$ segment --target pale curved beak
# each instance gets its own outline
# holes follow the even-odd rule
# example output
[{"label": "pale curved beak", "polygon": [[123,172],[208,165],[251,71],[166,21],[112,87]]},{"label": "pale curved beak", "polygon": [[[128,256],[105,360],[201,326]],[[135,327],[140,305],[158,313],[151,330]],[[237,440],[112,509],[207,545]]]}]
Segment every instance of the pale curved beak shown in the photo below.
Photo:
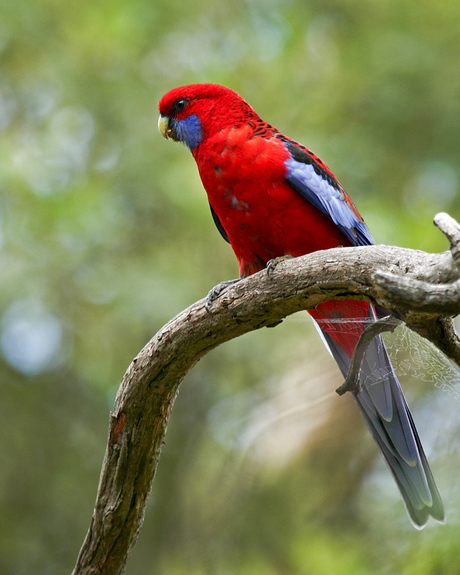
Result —
[{"label": "pale curved beak", "polygon": [[164,138],[167,139],[171,139],[171,130],[169,125],[170,117],[162,114],[160,114],[158,121],[158,127],[159,131]]}]

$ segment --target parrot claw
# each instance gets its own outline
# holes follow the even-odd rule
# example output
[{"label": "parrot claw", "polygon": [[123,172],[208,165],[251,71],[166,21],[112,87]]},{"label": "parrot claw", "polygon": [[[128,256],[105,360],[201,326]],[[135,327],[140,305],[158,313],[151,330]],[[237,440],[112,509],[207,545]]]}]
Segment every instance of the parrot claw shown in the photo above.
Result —
[{"label": "parrot claw", "polygon": [[210,312],[212,305],[217,298],[229,287],[240,281],[242,278],[235,279],[223,281],[218,284],[211,289],[208,294],[205,301],[205,307],[206,311]]},{"label": "parrot claw", "polygon": [[267,276],[270,276],[274,271],[278,264],[289,259],[293,258],[295,256],[289,255],[282,255],[284,256],[277,257],[272,259],[267,262],[266,268]]}]

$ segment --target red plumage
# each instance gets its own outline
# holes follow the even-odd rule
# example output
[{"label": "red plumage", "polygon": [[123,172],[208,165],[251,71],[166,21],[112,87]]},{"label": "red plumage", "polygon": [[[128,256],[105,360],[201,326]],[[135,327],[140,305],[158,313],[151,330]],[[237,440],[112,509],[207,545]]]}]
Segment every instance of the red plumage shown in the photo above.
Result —
[{"label": "red plumage", "polygon": [[[231,244],[239,263],[240,278],[264,269],[270,259],[283,256],[300,256],[314,251],[341,246],[373,244],[372,238],[361,216],[329,168],[310,150],[286,136],[260,118],[248,103],[235,92],[224,87],[211,84],[198,84],[174,89],[163,97],[160,103],[160,129],[165,137],[184,142],[193,153],[217,225],[222,235]],[[424,526],[430,514],[439,521],[444,519],[443,507],[411,416],[381,339],[377,337],[367,351],[361,374],[361,390],[355,396],[358,406],[398,485],[411,518],[417,527]],[[367,302],[351,300],[325,302],[309,312],[318,323],[327,345],[345,376],[354,348],[366,323],[375,319],[375,310]],[[385,378],[376,382],[375,373],[386,373]]]}]

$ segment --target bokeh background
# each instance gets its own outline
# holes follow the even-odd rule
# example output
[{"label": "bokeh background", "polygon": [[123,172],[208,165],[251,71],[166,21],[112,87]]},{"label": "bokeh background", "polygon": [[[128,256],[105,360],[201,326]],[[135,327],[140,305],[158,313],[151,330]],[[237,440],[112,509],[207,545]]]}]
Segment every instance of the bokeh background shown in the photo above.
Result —
[{"label": "bokeh background", "polygon": [[[460,218],[460,3],[455,0],[234,0],[230,2],[162,0],[2,0],[0,8],[0,572],[9,575],[70,573],[90,521],[106,440],[109,413],[119,383],[132,358],[164,323],[220,281],[238,275],[232,251],[215,229],[193,159],[184,147],[164,141],[157,132],[157,101],[176,85],[207,81],[225,84],[241,93],[268,122],[315,150],[333,169],[365,217],[378,242],[432,251],[446,250],[447,242],[430,222],[439,210]],[[253,333],[217,349],[199,363],[183,383],[173,413],[141,536],[127,567],[127,575],[274,574],[455,574],[460,563],[460,455],[460,379],[455,369],[425,343],[401,329],[388,341],[447,508],[448,523],[417,531],[411,526],[397,491],[350,398],[334,394],[341,377],[305,314],[298,314],[275,329]]]}]

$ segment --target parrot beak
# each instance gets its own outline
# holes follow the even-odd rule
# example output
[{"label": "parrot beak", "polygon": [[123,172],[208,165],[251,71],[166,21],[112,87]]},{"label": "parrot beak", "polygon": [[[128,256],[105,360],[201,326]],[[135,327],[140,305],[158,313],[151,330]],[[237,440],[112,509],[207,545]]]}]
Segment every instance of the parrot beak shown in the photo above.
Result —
[{"label": "parrot beak", "polygon": [[170,117],[162,114],[160,112],[160,115],[158,121],[158,127],[159,131],[164,138],[167,139],[171,139],[172,137],[172,131],[169,124],[170,120]]}]

